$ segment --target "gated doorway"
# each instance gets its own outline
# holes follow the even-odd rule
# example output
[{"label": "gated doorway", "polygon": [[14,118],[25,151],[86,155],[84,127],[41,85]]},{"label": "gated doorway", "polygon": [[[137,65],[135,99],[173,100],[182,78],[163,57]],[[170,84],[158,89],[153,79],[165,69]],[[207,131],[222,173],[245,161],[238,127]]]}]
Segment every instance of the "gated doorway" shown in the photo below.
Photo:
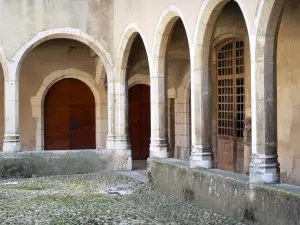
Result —
[{"label": "gated doorway", "polygon": [[81,81],[76,79],[68,78],[59,81],[50,88],[45,97],[44,104],[44,142],[45,150],[57,150],[80,149],[95,149],[96,145],[95,134],[95,100],[92,92],[88,86]]},{"label": "gated doorway", "polygon": [[244,64],[244,41],[232,40],[227,42],[218,49],[217,54],[217,167],[224,170],[237,172],[241,172],[243,168],[243,158],[244,154],[243,137],[243,133],[245,114],[245,84],[244,75],[245,71]]},{"label": "gated doorway", "polygon": [[142,84],[139,84],[134,86],[129,89],[129,132],[131,144],[133,160],[146,160],[149,156],[150,134],[150,86]]}]

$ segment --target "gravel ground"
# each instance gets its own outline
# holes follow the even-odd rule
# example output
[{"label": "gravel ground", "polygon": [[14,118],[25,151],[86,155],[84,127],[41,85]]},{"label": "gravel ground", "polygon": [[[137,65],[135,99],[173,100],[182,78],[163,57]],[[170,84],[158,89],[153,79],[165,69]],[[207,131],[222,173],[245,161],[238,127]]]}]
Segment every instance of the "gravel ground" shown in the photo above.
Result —
[{"label": "gravel ground", "polygon": [[[61,224],[150,224],[160,224],[165,225],[170,224],[189,224],[212,225],[242,224],[219,214],[207,211],[184,202],[159,193],[149,186],[126,176],[111,172],[113,173],[101,173],[81,175],[57,176],[36,178],[7,180],[0,180],[0,224]],[[112,195],[108,194],[108,189],[117,187],[126,195]]]}]

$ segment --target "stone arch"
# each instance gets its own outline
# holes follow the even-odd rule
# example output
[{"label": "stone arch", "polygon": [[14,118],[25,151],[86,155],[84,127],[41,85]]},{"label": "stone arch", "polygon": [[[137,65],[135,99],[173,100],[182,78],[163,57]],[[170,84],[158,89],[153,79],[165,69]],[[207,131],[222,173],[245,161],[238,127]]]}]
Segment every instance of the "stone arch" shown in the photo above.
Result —
[{"label": "stone arch", "polygon": [[[156,26],[154,37],[154,39],[152,49],[152,62],[153,68],[150,68],[150,70],[159,66],[163,66],[164,68],[164,64],[161,65],[161,60],[164,60],[169,36],[174,24],[177,20],[177,19],[181,19],[183,23],[185,28],[187,27],[186,25],[185,18],[183,14],[180,9],[173,5],[170,5],[168,8],[164,9],[164,10],[161,15]],[[190,42],[189,38],[190,36],[188,33],[187,29],[185,29],[186,35],[188,40],[188,44],[190,47]],[[152,74],[150,71],[150,75]]]},{"label": "stone arch", "polygon": [[[211,87],[212,87],[210,71],[211,51],[212,37],[217,19],[224,7],[230,0],[204,0],[199,11],[196,23],[196,27],[194,32],[193,41],[191,48],[191,107],[192,129],[192,142],[191,167],[202,167],[209,168],[213,167],[212,138],[212,122],[211,113],[212,107],[210,106],[211,102]],[[239,6],[244,18],[249,36],[249,30],[250,24],[248,20],[245,16],[246,9],[244,3],[239,0],[235,0]]]},{"label": "stone arch", "polygon": [[[208,58],[209,52],[210,44],[214,26],[217,19],[223,8],[230,0],[207,0],[202,3],[197,19],[196,26],[193,38],[192,49],[191,47],[191,52],[192,58],[191,56],[192,64],[191,62],[192,69],[197,69],[205,67],[208,67],[209,63],[209,56]],[[235,0],[239,6],[246,24],[249,33],[250,27],[250,23],[246,16],[245,17],[247,11],[244,4],[242,0]]]},{"label": "stone arch", "polygon": [[3,72],[4,80],[7,80],[8,78],[8,72],[6,63],[7,61],[5,56],[4,51],[1,45],[0,47],[0,63],[2,67]]},{"label": "stone arch", "polygon": [[18,63],[17,73],[16,75],[18,79],[20,69],[22,62],[27,54],[34,48],[38,45],[46,41],[53,39],[59,38],[63,38],[75,40],[87,45],[100,57],[102,61],[107,72],[109,82],[111,78],[110,74],[113,67],[113,63],[110,54],[106,48],[102,45],[100,41],[78,29],[67,27],[65,28],[58,28],[39,32],[36,36],[31,39],[20,48],[14,55],[11,59],[11,61]]},{"label": "stone arch", "polygon": [[131,47],[136,36],[139,34],[141,37],[146,50],[147,57],[149,63],[149,56],[146,43],[145,42],[145,38],[141,31],[138,27],[138,25],[134,23],[129,23],[126,27],[121,37],[118,49],[118,52],[116,62],[116,76],[117,74],[116,80],[118,81],[125,82],[126,80],[126,69]]},{"label": "stone arch", "polygon": [[37,119],[36,136],[36,150],[44,150],[44,117],[43,113],[44,103],[44,99],[48,91],[52,86],[54,84],[62,79],[71,78],[77,79],[81,81],[87,85],[91,90],[93,94],[95,99],[96,121],[96,148],[100,145],[99,141],[97,137],[100,131],[101,119],[101,112],[100,107],[101,103],[101,99],[97,90],[95,86],[95,81],[93,78],[93,76],[85,72],[75,69],[71,68],[66,70],[58,70],[53,72],[46,77],[43,81],[36,95],[31,98],[32,116]]},{"label": "stone arch", "polygon": [[128,81],[128,89],[136,85],[140,84],[144,84],[150,86],[150,77],[147,75],[140,74],[136,74],[132,76]]}]

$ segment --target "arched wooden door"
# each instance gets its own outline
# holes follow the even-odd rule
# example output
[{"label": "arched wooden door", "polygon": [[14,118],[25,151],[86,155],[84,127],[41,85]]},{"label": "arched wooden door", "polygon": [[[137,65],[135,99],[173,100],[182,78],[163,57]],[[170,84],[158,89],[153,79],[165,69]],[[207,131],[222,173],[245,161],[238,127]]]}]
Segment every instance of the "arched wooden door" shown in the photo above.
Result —
[{"label": "arched wooden door", "polygon": [[244,41],[233,40],[228,42],[219,49],[217,53],[217,167],[224,170],[241,172],[243,168],[243,157],[244,153],[243,142],[243,134],[245,114],[245,84],[244,75],[245,71],[244,66]]},{"label": "arched wooden door", "polygon": [[129,133],[131,142],[132,152],[132,156],[134,160],[143,160],[149,157],[150,133],[150,87],[146,85],[141,84],[133,86],[129,90]]},{"label": "arched wooden door", "polygon": [[57,150],[80,149],[95,149],[96,146],[95,141],[95,100],[92,92],[88,86],[82,82],[76,79],[71,79],[67,78],[59,81],[52,86],[45,97],[44,104],[44,146],[45,150]]}]

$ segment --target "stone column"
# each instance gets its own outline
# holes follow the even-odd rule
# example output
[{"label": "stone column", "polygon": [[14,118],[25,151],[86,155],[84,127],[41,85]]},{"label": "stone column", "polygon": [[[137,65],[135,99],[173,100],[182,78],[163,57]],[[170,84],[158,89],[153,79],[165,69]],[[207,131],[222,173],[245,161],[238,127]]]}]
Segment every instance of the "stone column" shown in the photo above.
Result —
[{"label": "stone column", "polygon": [[251,64],[251,99],[252,127],[252,153],[250,167],[249,171],[250,175],[250,182],[256,182],[275,183],[280,181],[280,173],[277,151],[277,86],[275,50],[274,49],[276,38],[272,37],[260,37],[259,40],[266,40],[257,44],[261,45],[259,49],[263,49],[262,52],[257,52],[256,55],[263,55],[258,60],[254,59]]},{"label": "stone column", "polygon": [[[112,81],[108,81],[107,84],[107,91],[108,101],[107,105],[108,109],[108,115],[107,113],[108,119],[108,128],[107,135],[106,146],[107,150],[114,150],[115,148],[114,144],[115,138],[114,129],[115,131],[115,125],[114,104],[115,98],[113,88],[114,90],[114,84]],[[108,75],[109,77],[109,74]]]},{"label": "stone column", "polygon": [[191,120],[192,128],[192,147],[190,159],[190,167],[193,168],[197,167],[208,168],[213,168],[212,136],[212,129],[211,106],[211,80],[210,71],[207,67],[206,69],[199,69],[201,70],[192,69],[191,76],[191,114],[192,122]]},{"label": "stone column", "polygon": [[132,170],[132,159],[131,146],[128,134],[128,85],[126,77],[126,69],[122,69],[120,75],[115,84],[115,92],[116,96],[115,107],[116,120],[117,120],[116,128],[115,145],[117,168],[119,170]]},{"label": "stone column", "polygon": [[155,62],[158,62],[157,69],[156,66],[150,77],[151,102],[151,132],[150,155],[151,158],[169,158],[168,147],[168,135],[167,106],[168,108],[167,101],[167,77],[165,74],[165,59],[163,58],[160,59],[156,58]]},{"label": "stone column", "polygon": [[6,64],[7,68],[7,73],[8,71],[7,77],[5,81],[5,131],[3,143],[3,152],[18,152],[21,148],[19,134],[19,88],[18,69],[18,63],[11,63],[9,62]]}]

